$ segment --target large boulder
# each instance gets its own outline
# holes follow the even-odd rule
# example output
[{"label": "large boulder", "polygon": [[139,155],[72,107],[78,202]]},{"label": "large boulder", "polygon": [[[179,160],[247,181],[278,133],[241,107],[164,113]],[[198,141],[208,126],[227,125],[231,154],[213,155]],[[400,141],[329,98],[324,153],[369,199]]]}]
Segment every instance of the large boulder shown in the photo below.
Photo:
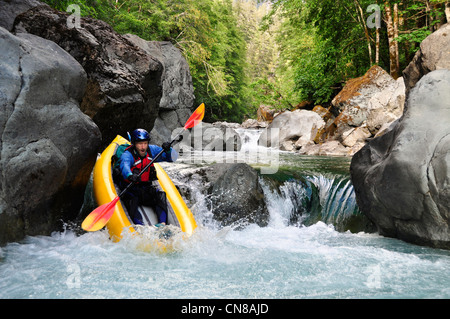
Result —
[{"label": "large boulder", "polygon": [[[183,139],[180,145],[180,150],[193,151],[191,150],[202,151],[200,150],[209,151],[240,151],[242,144],[241,139],[238,133],[231,127],[224,125],[219,122],[213,124],[204,122],[201,122],[189,131],[183,131]],[[176,130],[172,133],[174,135],[181,130]]]},{"label": "large boulder", "polygon": [[409,92],[423,76],[432,71],[442,69],[450,69],[450,23],[447,23],[438,30],[433,33],[421,42],[420,49],[411,62],[403,72],[403,76],[405,80],[406,91],[407,95]]},{"label": "large boulder", "polygon": [[351,165],[351,176],[360,209],[377,225],[380,234],[405,240],[414,243],[450,249],[450,233],[449,229],[450,213],[450,70],[439,70],[426,74],[410,92],[404,115],[390,131],[370,142],[353,157]]},{"label": "large boulder", "polygon": [[405,96],[403,79],[394,80],[389,74],[380,67],[375,65],[370,68],[364,76],[349,80],[341,92],[333,99],[332,104],[341,112],[334,121],[332,125],[327,126],[323,133],[326,135],[325,139],[333,138],[342,142],[344,133],[355,127],[366,125],[370,132],[375,135],[380,127],[386,123],[392,122],[399,118],[403,112]]},{"label": "large boulder", "polygon": [[258,145],[269,147],[278,147],[282,150],[291,151],[298,149],[313,143],[313,141],[318,131],[322,129],[325,125],[325,123],[321,116],[315,112],[306,110],[296,110],[292,112],[287,111],[275,117],[272,122],[262,133],[258,141]]},{"label": "large boulder", "polygon": [[28,34],[12,34],[0,26],[0,149],[1,153],[0,166],[0,244],[21,239],[27,235],[48,234],[59,226],[61,221],[76,218],[83,201],[84,190],[93,167],[101,139],[101,135],[98,128],[89,117],[81,112],[80,104],[85,92],[87,80],[86,73],[77,61],[53,42]]},{"label": "large boulder", "polygon": [[135,35],[128,34],[124,36],[147,53],[160,61],[163,66],[162,83],[162,95],[159,106],[159,112],[152,131],[151,132],[152,143],[161,145],[162,143],[170,140],[173,132],[176,128],[184,127],[185,123],[191,114],[194,101],[193,84],[188,63],[181,53],[172,43],[168,42],[146,41]]},{"label": "large boulder", "polygon": [[15,20],[14,32],[27,32],[44,38],[54,42],[69,53],[82,65],[88,76],[87,89],[81,105],[82,111],[91,117],[101,130],[103,137],[103,144],[107,145],[118,133],[124,134],[138,127],[142,127],[151,130],[158,115],[158,110],[162,92],[162,80],[163,66],[161,62],[144,51],[123,36],[117,33],[105,22],[87,17],[81,18],[79,27],[68,24],[69,14],[55,10],[46,5],[41,5],[33,8],[17,16]]},{"label": "large boulder", "polygon": [[239,222],[250,223],[255,223],[261,226],[267,226],[269,219],[269,214],[264,199],[263,191],[259,182],[258,172],[245,163],[239,163],[237,164],[220,164],[223,172],[211,186],[209,191],[211,200],[214,219],[218,220],[223,226],[234,225]]},{"label": "large boulder", "polygon": [[175,162],[177,163],[161,163],[164,169],[171,177],[179,189],[182,196],[185,198],[188,205],[191,209],[196,211],[196,216],[197,222],[210,221],[211,216],[216,222],[222,226],[231,226],[239,228],[249,223],[255,223],[261,226],[267,226],[269,219],[269,212],[265,202],[264,195],[259,176],[257,171],[247,164],[241,163],[231,163],[227,164],[219,163],[199,166],[190,164]]}]

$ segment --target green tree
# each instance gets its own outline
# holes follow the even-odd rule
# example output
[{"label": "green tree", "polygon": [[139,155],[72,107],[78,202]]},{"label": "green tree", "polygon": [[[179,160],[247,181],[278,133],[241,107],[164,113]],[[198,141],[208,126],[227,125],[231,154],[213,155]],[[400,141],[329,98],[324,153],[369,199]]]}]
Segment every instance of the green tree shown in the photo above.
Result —
[{"label": "green tree", "polygon": [[69,4],[76,4],[80,5],[82,15],[101,19],[108,23],[119,33],[133,33],[146,40],[165,41],[171,41],[180,49],[188,61],[193,79],[196,99],[198,104],[204,102],[208,105],[207,120],[228,120],[241,121],[246,113],[245,104],[243,100],[243,89],[245,85],[244,67],[245,63],[245,43],[242,32],[237,26],[236,18],[233,11],[232,0],[182,0],[174,1],[152,0],[72,0],[59,1],[45,0],[48,4],[64,12]]},{"label": "green tree", "polygon": [[373,11],[366,12],[370,5],[378,4],[376,0],[279,0],[274,4],[274,9],[267,19],[277,11],[283,16],[283,24],[278,38],[281,49],[281,59],[289,62],[291,66],[284,71],[294,75],[294,86],[299,92],[301,98],[320,103],[329,101],[348,79],[363,75],[374,64],[380,65],[395,77],[400,76],[402,71],[411,60],[421,41],[446,21],[445,6],[446,1],[432,0],[406,1],[394,0],[378,1],[380,12],[380,28],[368,26],[367,20]]}]

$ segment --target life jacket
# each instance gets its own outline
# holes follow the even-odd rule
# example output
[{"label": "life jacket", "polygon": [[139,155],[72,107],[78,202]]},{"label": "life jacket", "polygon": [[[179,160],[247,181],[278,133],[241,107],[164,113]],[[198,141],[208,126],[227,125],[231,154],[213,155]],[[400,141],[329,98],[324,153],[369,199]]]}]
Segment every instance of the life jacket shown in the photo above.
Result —
[{"label": "life jacket", "polygon": [[[125,149],[125,151],[129,151],[132,155],[134,159],[134,163],[132,167],[131,166],[131,171],[135,174],[139,174],[152,160],[152,159],[149,147],[145,156],[141,158],[135,149],[133,145],[132,145]],[[140,176],[141,182],[151,182],[157,180],[156,170],[153,164]]]}]

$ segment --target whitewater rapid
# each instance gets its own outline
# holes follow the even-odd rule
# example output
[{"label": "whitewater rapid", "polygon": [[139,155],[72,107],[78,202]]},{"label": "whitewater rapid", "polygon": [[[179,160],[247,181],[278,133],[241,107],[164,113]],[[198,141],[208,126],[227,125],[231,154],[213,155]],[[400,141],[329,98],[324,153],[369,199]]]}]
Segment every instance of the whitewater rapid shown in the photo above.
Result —
[{"label": "whitewater rapid", "polygon": [[[47,236],[28,237],[19,243],[11,243],[0,249],[0,299],[17,298],[172,298],[176,299],[195,298],[231,298],[281,299],[318,298],[450,298],[450,252],[408,244],[399,240],[382,237],[375,233],[338,231],[339,219],[355,214],[356,209],[353,189],[348,178],[348,160],[337,158],[315,158],[281,154],[279,164],[285,171],[292,172],[292,176],[280,182],[280,190],[274,191],[262,176],[261,181],[270,217],[268,227],[262,227],[252,224],[241,227],[222,227],[212,219],[213,213],[205,202],[209,199],[195,185],[191,185],[195,205],[192,209],[199,226],[190,239],[184,240],[177,234],[173,243],[174,251],[165,255],[151,249],[144,240],[126,237],[118,243],[111,242],[105,230],[92,233],[80,233],[78,225],[67,226],[66,230]],[[217,154],[211,154],[204,161],[217,159]],[[254,140],[258,132],[250,131],[249,136]],[[317,212],[308,211],[312,206]],[[310,205],[303,207],[306,200]],[[313,198],[317,203],[311,204]]]}]

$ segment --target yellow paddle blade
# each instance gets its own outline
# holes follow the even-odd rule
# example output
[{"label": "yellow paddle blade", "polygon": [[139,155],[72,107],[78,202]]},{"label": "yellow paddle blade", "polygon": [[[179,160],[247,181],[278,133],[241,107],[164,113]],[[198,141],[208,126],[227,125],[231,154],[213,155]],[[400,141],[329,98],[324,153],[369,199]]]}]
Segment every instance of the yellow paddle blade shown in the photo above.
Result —
[{"label": "yellow paddle blade", "polygon": [[102,229],[107,223],[111,217],[114,212],[116,203],[119,199],[118,195],[112,202],[104,204],[100,206],[90,213],[84,220],[81,226],[83,230],[88,231],[96,231]]},{"label": "yellow paddle blade", "polygon": [[184,129],[188,129],[193,127],[203,120],[205,112],[205,106],[203,102],[193,113],[187,121],[184,127]]}]

